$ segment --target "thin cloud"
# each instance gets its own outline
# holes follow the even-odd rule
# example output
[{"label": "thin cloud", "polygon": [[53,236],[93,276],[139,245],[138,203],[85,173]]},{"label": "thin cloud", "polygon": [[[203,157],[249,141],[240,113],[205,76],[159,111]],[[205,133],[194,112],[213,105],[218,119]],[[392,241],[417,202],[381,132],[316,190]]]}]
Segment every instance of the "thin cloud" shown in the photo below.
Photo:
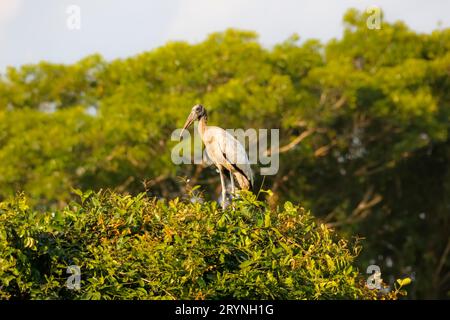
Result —
[{"label": "thin cloud", "polygon": [[0,24],[4,24],[9,21],[16,17],[22,4],[22,0],[1,0],[0,3]]}]

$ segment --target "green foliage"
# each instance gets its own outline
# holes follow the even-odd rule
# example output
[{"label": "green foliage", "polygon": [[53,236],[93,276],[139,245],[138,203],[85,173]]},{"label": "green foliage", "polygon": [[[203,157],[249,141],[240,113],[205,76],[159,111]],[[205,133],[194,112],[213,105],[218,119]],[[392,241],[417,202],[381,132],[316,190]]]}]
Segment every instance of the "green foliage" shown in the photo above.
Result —
[{"label": "green foliage", "polygon": [[[234,203],[235,208],[222,211],[215,202],[187,203],[176,199],[169,202],[145,197],[144,193],[134,197],[108,192],[84,192],[73,190],[80,198],[60,211],[38,212],[30,208],[24,195],[19,195],[11,200],[0,203],[0,297],[6,299],[263,299],[376,299],[377,293],[364,287],[364,280],[352,264],[361,247],[339,238],[322,224],[316,224],[312,216],[302,208],[286,202],[283,208],[271,210],[251,194],[243,193]],[[69,290],[66,286],[66,267],[77,264],[82,272],[80,290]],[[382,298],[395,298],[403,293],[396,292]]]},{"label": "green foliage", "polygon": [[[182,126],[191,106],[200,102],[207,106],[210,123],[227,128],[279,128],[281,149],[279,174],[265,178],[265,187],[273,190],[273,196],[267,198],[273,208],[283,201],[301,202],[325,223],[347,236],[357,235],[366,238],[365,250],[355,263],[363,269],[374,262],[382,267],[383,275],[395,278],[416,275],[410,297],[434,298],[447,296],[450,291],[450,243],[448,238],[450,198],[450,29],[441,29],[428,34],[416,33],[402,22],[382,23],[380,30],[369,30],[366,25],[367,14],[350,9],[344,17],[345,31],[341,38],[322,43],[316,40],[299,41],[300,37],[295,35],[271,49],[263,48],[254,32],[231,30],[213,34],[201,43],[173,42],[154,50],[128,58],[107,62],[96,54],[71,65],[62,65],[45,62],[9,69],[0,79],[0,201],[9,198],[19,191],[26,191],[30,207],[50,211],[59,211],[75,198],[69,191],[71,187],[86,190],[110,189],[135,195],[146,191],[149,195],[173,199],[185,195],[185,185],[179,183],[179,177],[189,177],[192,185],[200,184],[204,193],[215,199],[218,177],[213,169],[191,165],[175,166],[170,159],[171,148],[177,143],[170,140],[171,131]],[[258,187],[263,182],[255,166]]]}]

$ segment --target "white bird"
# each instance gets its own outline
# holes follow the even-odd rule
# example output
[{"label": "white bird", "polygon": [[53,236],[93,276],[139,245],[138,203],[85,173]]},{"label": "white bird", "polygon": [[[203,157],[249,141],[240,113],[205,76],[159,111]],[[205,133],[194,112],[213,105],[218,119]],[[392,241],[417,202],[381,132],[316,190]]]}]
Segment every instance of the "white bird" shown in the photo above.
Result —
[{"label": "white bird", "polygon": [[224,174],[225,169],[230,172],[231,188],[232,195],[235,191],[233,174],[242,190],[253,190],[253,175],[249,161],[244,147],[235,137],[225,130],[219,127],[213,126],[207,126],[207,113],[205,108],[201,105],[195,105],[192,109],[180,134],[180,140],[183,133],[195,120],[199,120],[198,131],[206,149],[208,156],[218,169],[220,176],[222,192],[222,208],[225,208],[225,202],[226,190]]}]

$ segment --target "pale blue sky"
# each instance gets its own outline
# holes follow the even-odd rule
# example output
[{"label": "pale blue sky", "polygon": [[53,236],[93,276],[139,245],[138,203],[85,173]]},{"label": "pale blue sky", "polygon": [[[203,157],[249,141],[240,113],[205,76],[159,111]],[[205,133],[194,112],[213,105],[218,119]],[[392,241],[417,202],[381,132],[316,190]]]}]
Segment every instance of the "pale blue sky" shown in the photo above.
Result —
[{"label": "pale blue sky", "polygon": [[[342,34],[342,15],[350,6],[363,10],[372,5],[376,5],[382,8],[388,21],[403,20],[416,31],[429,32],[437,28],[446,28],[450,26],[450,1],[442,0],[293,0],[96,0],[0,0],[0,73],[9,65],[15,66],[47,60],[55,62],[72,63],[89,54],[99,53],[108,59],[130,56],[162,45],[170,40],[186,40],[192,42],[201,41],[211,32],[224,30],[229,27],[258,31],[262,44],[269,46],[284,40],[294,33],[298,33],[302,39],[317,38],[325,41]],[[68,15],[65,10],[72,4],[80,6],[81,12],[81,30],[69,30],[66,25]]]}]

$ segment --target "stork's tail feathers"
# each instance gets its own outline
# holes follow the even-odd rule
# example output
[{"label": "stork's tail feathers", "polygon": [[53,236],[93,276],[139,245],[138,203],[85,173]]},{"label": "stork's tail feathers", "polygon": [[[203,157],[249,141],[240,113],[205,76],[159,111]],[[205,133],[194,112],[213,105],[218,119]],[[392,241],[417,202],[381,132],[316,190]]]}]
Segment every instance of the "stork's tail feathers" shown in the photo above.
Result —
[{"label": "stork's tail feathers", "polygon": [[242,190],[248,190],[253,192],[253,188],[252,181],[247,178],[246,176],[239,172],[234,172],[234,175],[238,184]]}]

